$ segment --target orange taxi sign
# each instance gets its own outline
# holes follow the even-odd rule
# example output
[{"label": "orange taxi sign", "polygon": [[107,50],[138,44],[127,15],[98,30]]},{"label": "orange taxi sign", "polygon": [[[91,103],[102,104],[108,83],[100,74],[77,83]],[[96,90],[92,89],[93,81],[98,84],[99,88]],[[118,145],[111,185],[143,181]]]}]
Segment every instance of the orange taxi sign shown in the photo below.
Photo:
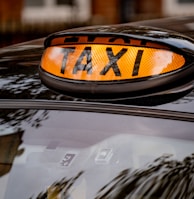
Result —
[{"label": "orange taxi sign", "polygon": [[79,44],[75,45],[71,45],[51,46],[46,49],[41,62],[41,66],[45,71],[58,77],[70,79],[74,80],[93,81],[103,81],[126,80],[148,77],[164,74],[179,69],[184,66],[185,60],[183,56],[173,52],[167,49],[161,49],[149,47],[129,46],[120,45],[86,44]]},{"label": "orange taxi sign", "polygon": [[194,71],[192,64],[194,60],[194,48],[193,41],[180,35],[163,31],[137,28],[133,28],[129,30],[119,26],[116,28],[109,28],[112,32],[104,32],[103,28],[94,29],[90,32],[85,31],[81,32],[77,32],[57,33],[49,36],[45,41],[45,50],[42,56],[39,71],[42,82],[50,88],[68,95],[73,96],[90,99],[113,99],[129,97],[135,98],[141,96],[153,94],[161,92],[165,90],[173,89],[192,80]]}]

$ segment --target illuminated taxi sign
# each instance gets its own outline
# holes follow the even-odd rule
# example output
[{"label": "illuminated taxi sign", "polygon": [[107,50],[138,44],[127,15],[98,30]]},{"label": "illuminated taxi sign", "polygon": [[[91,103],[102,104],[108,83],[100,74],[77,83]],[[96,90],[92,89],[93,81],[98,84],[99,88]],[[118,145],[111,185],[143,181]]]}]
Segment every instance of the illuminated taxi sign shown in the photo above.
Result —
[{"label": "illuminated taxi sign", "polygon": [[93,81],[105,81],[124,80],[128,80],[138,78],[148,77],[158,75],[170,72],[178,69],[184,66],[185,60],[183,56],[168,50],[159,49],[148,47],[128,46],[120,45],[86,44],[79,44],[75,45],[64,45],[53,47],[48,47],[43,56],[42,62],[41,63],[42,69],[58,77],[76,80]]},{"label": "illuminated taxi sign", "polygon": [[173,40],[148,37],[130,34],[130,35],[125,34],[109,33],[78,32],[72,33],[54,34],[47,38],[45,42],[45,51],[42,57],[40,68],[40,76],[43,82],[48,86],[63,93],[77,95],[86,95],[92,98],[97,96],[108,98],[113,97],[117,97],[117,94],[126,96],[129,95],[133,97],[140,95],[167,89],[169,87],[177,85],[190,75],[194,70],[190,68],[193,58],[193,43],[179,36],[171,38]]}]

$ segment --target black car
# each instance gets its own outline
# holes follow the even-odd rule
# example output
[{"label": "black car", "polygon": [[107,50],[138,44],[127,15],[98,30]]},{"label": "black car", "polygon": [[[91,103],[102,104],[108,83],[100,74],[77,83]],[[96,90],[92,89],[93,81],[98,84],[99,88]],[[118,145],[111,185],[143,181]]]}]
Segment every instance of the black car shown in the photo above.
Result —
[{"label": "black car", "polygon": [[124,198],[145,199],[166,198],[194,199],[194,92],[193,88],[194,72],[194,32],[188,24],[193,23],[194,17],[163,19],[124,24],[105,26],[86,27],[68,30],[50,35],[46,38],[6,47],[0,50],[0,182],[0,198],[10,199],[14,198],[49,199],[66,198],[77,199],[113,199]]}]

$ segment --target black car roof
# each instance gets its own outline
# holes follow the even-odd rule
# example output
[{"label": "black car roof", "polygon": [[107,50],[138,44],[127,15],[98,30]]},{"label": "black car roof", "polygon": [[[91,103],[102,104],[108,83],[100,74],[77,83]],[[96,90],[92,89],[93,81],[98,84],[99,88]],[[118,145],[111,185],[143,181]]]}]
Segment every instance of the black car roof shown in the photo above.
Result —
[{"label": "black car roof", "polygon": [[[43,43],[44,45],[44,38],[37,40],[7,47],[1,49],[0,52],[0,99],[5,100],[21,99],[24,100],[60,100],[73,101],[77,100],[77,99],[66,96],[51,90],[44,86],[41,82],[39,77],[38,68],[42,54],[44,50]],[[194,38],[194,27],[192,24],[194,20],[194,17],[180,17],[182,18],[177,18],[161,19],[130,23],[126,25],[133,26],[137,26],[137,25],[154,27],[163,28],[170,30],[176,31],[190,37],[190,38]],[[194,92],[193,91],[183,96],[179,96],[174,99],[165,101],[164,103],[162,102],[155,104],[150,104],[153,105],[155,109],[160,109],[176,111],[191,113],[194,113],[193,104],[194,106]],[[116,104],[134,105],[134,102],[119,102]],[[78,28],[69,31],[82,30],[82,28]],[[144,103],[140,104],[141,106],[146,104]],[[157,99],[158,101],[161,97]]]}]

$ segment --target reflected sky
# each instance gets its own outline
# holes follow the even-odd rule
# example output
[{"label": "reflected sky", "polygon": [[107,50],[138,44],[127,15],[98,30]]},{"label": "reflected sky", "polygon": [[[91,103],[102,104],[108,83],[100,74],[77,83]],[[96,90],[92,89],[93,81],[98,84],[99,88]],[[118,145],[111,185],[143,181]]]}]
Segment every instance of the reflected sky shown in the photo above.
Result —
[{"label": "reflected sky", "polygon": [[[43,199],[45,192],[50,194],[50,198],[54,198],[53,193],[59,193],[54,189],[58,186],[62,185],[64,191],[68,186],[68,193],[66,198],[85,198],[102,198],[102,194],[108,194],[106,198],[118,198],[116,193],[107,193],[107,189],[112,189],[111,186],[119,186],[118,190],[122,189],[121,183],[117,179],[124,171],[129,170],[125,176],[126,180],[133,178],[134,172],[140,174],[145,171],[149,170],[149,166],[156,159],[166,154],[172,154],[172,160],[181,161],[186,157],[191,155],[194,151],[194,146],[193,142],[194,138],[193,132],[194,126],[193,122],[184,122],[171,120],[129,116],[100,113],[90,113],[74,111],[17,110],[5,110],[1,115],[1,120],[2,130],[5,125],[12,130],[19,139],[14,149],[7,145],[6,151],[11,150],[12,156],[10,160],[10,165],[14,162],[8,177],[8,185],[6,188],[6,199],[14,197],[21,198],[36,198],[39,194]],[[8,130],[10,143],[16,140]],[[13,189],[18,181],[19,178],[21,184],[17,185],[17,189]],[[5,141],[5,132],[0,138]],[[151,166],[156,166],[160,162],[156,162]],[[19,130],[24,133],[19,135]],[[140,176],[138,181],[141,182]],[[105,185],[106,189],[102,189]]]}]

